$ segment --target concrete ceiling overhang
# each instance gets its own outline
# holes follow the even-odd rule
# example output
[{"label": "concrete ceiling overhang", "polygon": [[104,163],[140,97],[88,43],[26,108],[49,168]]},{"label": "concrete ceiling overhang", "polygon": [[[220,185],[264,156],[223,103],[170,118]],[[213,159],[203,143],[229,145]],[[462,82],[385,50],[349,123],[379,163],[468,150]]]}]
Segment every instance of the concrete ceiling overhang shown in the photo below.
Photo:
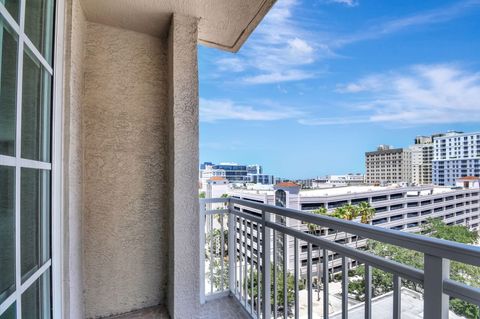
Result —
[{"label": "concrete ceiling overhang", "polygon": [[144,33],[159,37],[167,36],[171,19],[173,12],[199,18],[198,43],[232,52],[237,52],[244,42],[277,0],[82,0],[82,4],[86,17],[90,21]]}]

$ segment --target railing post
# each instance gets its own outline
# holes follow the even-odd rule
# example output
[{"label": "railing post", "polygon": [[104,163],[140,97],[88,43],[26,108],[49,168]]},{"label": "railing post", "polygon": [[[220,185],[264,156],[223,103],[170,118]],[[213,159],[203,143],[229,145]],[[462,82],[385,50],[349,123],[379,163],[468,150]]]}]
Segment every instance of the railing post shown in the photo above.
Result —
[{"label": "railing post", "polygon": [[371,319],[372,317],[372,268],[369,264],[365,264],[365,319]]},{"label": "railing post", "polygon": [[396,274],[394,274],[393,277],[393,319],[400,319],[401,317],[401,278]]},{"label": "railing post", "polygon": [[449,299],[447,295],[443,293],[443,284],[444,280],[449,278],[450,266],[450,261],[433,255],[425,254],[424,259],[424,319],[448,319],[449,305]]},{"label": "railing post", "polygon": [[263,249],[262,260],[262,290],[263,300],[262,305],[263,319],[271,319],[271,278],[270,274],[271,266],[271,253],[270,249],[271,239],[271,230],[266,226],[266,222],[271,220],[270,214],[266,211],[262,211],[262,218],[263,222],[262,227],[262,240],[263,244],[262,251]]},{"label": "railing post", "polygon": [[228,270],[229,276],[229,287],[231,295],[235,295],[235,288],[236,290],[235,281],[235,275],[236,271],[235,266],[235,261],[236,255],[235,248],[236,242],[235,237],[236,239],[236,234],[235,215],[232,213],[233,209],[233,205],[230,198],[228,200],[228,254],[229,266]]},{"label": "railing post", "polygon": [[343,256],[342,257],[342,319],[348,319],[348,286],[349,282],[348,275],[348,261],[347,257]]},{"label": "railing post", "polygon": [[200,200],[200,216],[199,229],[199,233],[200,257],[199,255],[200,261],[200,273],[203,279],[200,280],[200,304],[205,304],[205,243],[206,239],[205,220],[206,216],[205,205],[204,201]]}]

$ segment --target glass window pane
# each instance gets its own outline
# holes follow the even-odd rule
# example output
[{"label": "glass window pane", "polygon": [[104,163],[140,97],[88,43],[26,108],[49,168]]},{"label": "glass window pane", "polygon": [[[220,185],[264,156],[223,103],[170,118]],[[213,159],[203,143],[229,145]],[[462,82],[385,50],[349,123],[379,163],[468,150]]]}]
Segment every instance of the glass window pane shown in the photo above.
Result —
[{"label": "glass window pane", "polygon": [[54,0],[26,0],[25,23],[25,33],[32,42],[42,54],[48,62],[52,63],[53,29],[53,24]]},{"label": "glass window pane", "polygon": [[50,172],[45,170],[41,170],[26,168],[21,168],[21,191],[20,195],[21,225],[21,261],[22,283],[42,266],[50,257]]},{"label": "glass window pane", "polygon": [[51,300],[50,302],[51,289],[50,270],[48,270],[34,283],[23,293],[22,298],[22,319],[51,319]]},{"label": "glass window pane", "polygon": [[51,101],[51,77],[48,73],[33,56],[27,49],[24,55],[23,76],[22,107],[22,121],[21,138],[22,144],[21,153],[23,158],[47,162],[50,161]]},{"label": "glass window pane", "polygon": [[1,2],[6,8],[10,14],[15,20],[18,24],[19,16],[19,5],[20,1],[18,0],[0,0],[0,4]]},{"label": "glass window pane", "polygon": [[16,317],[16,305],[14,302],[0,317],[0,319],[15,319]]},{"label": "glass window pane", "polygon": [[7,25],[5,21],[0,16],[0,154],[11,156],[15,156],[16,114],[16,95],[17,73],[17,50],[18,44],[16,35]]},{"label": "glass window pane", "polygon": [[4,301],[15,289],[15,167],[10,167],[0,166],[0,243],[0,303]]}]

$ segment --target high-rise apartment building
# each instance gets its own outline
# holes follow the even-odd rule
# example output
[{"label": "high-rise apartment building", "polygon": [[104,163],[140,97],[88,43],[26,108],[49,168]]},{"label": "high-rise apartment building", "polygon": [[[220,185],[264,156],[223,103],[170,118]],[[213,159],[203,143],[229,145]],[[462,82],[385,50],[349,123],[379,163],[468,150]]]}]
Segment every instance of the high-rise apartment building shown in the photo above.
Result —
[{"label": "high-rise apartment building", "polygon": [[433,177],[433,183],[439,185],[454,185],[457,179],[466,176],[480,176],[480,132],[469,133],[455,132],[449,132],[442,136],[434,137]]},{"label": "high-rise apartment building", "polygon": [[415,144],[409,147],[411,154],[411,163],[412,183],[419,185],[432,184],[432,165],[434,150],[433,141],[433,137],[429,136],[417,136],[415,139]]},{"label": "high-rise apartment building", "polygon": [[412,170],[411,163],[412,155],[410,150],[405,148],[393,148],[390,146],[384,145],[380,145],[376,151],[365,153],[366,170],[365,181],[368,184],[386,185],[396,183],[412,183]]},{"label": "high-rise apartment building", "polygon": [[250,174],[263,174],[263,169],[261,165],[257,164],[253,164],[251,165],[247,165],[247,173]]}]

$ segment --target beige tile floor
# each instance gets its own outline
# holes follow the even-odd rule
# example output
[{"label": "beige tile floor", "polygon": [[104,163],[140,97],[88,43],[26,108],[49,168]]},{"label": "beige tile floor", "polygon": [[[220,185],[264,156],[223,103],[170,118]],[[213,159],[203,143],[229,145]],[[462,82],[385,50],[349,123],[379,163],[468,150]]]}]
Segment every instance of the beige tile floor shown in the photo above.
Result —
[{"label": "beige tile floor", "polygon": [[[200,319],[246,319],[250,317],[234,298],[230,297],[226,297],[208,302],[202,306],[199,315],[195,318]],[[154,307],[137,311],[127,314],[111,317],[109,319],[170,319],[166,310],[162,305],[157,307]]]}]

